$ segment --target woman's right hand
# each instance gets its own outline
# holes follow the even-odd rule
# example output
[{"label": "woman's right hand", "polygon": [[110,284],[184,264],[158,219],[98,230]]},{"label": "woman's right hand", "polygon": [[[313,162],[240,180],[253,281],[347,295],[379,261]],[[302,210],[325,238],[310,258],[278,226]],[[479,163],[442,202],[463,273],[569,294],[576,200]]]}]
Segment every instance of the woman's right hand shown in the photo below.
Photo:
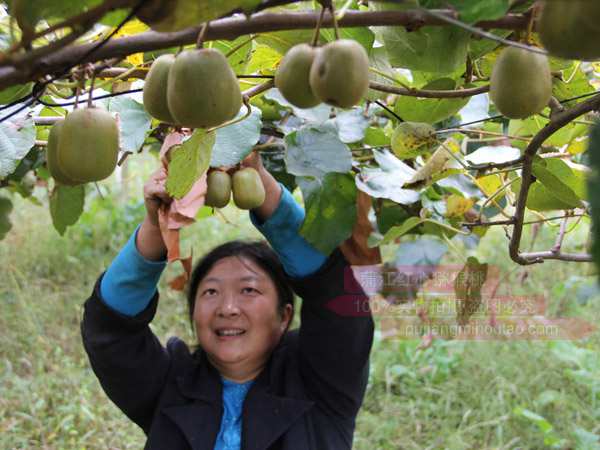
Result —
[{"label": "woman's right hand", "polygon": [[145,206],[147,213],[147,219],[152,226],[159,227],[158,212],[161,206],[170,204],[173,200],[166,191],[165,184],[167,176],[166,169],[162,166],[152,174],[145,184],[143,189]]}]

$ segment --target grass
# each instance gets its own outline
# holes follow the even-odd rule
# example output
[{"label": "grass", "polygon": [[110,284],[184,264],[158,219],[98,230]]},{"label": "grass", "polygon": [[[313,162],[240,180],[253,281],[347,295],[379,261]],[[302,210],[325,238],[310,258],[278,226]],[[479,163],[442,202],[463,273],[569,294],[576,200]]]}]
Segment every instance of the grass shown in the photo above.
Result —
[{"label": "grass", "polygon": [[[418,349],[419,341],[384,338],[381,332],[381,318],[376,319],[378,331],[371,360],[371,375],[365,403],[356,421],[355,448],[361,450],[386,449],[600,449],[600,338],[598,333],[582,341],[483,342],[434,340],[430,348]],[[100,272],[108,265],[143,215],[143,205],[130,199],[119,204],[117,191],[89,202],[80,223],[61,238],[53,231],[47,210],[17,199],[12,217],[14,228],[0,245],[0,308],[0,449],[142,449],[145,437],[105,396],[91,370],[81,344],[79,325],[83,304]],[[516,269],[508,257],[505,235],[498,229],[489,232],[475,253],[481,260],[495,263],[504,271],[514,270],[501,289],[511,288],[512,294],[546,294],[550,316],[579,316],[598,325],[600,301],[587,265],[551,262],[533,267]],[[184,249],[194,248],[196,258],[216,244],[241,236],[259,237],[244,214],[230,208],[224,212],[231,223],[213,217],[198,223],[183,233]],[[161,300],[153,328],[162,341],[175,334],[192,342],[183,295],[166,289],[164,282],[180,272],[180,266],[170,267],[161,282]],[[587,238],[586,224],[569,235],[571,250],[581,250]],[[148,171],[146,166],[132,171],[131,196],[141,191],[141,181]],[[551,247],[555,231],[544,227],[537,239],[536,248]],[[468,250],[460,246],[447,256],[446,263],[460,262]],[[103,185],[104,193],[112,184]]]}]

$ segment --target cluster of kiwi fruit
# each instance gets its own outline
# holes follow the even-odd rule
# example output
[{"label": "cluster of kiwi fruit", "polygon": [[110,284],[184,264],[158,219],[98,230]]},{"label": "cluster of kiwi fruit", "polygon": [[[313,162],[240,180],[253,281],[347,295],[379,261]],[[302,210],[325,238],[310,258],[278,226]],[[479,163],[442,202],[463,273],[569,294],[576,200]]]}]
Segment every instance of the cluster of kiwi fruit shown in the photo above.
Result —
[{"label": "cluster of kiwi fruit", "polygon": [[65,119],[54,124],[50,131],[48,140],[46,157],[48,170],[58,184],[73,186],[102,180],[112,174],[116,166],[119,148],[119,132],[117,123],[110,113],[102,109],[91,107],[73,110]]},{"label": "cluster of kiwi fruit", "polygon": [[146,77],[143,92],[144,106],[150,115],[161,121],[178,126],[190,128],[208,128],[220,125],[234,118],[242,106],[242,94],[235,74],[222,53],[215,49],[202,49],[184,50],[176,56],[172,54],[161,55],[153,63]]},{"label": "cluster of kiwi fruit", "polygon": [[282,60],[275,74],[274,83],[285,99],[295,106],[301,108],[308,108],[316,106],[322,102],[341,108],[349,108],[359,103],[368,90],[369,82],[369,61],[365,49],[356,41],[348,39],[339,39],[318,48],[305,43],[296,45],[289,50]]},{"label": "cluster of kiwi fruit", "polygon": [[238,208],[247,210],[256,208],[262,205],[265,199],[265,191],[259,173],[253,168],[247,167],[235,171],[232,176],[227,172],[220,170],[213,170],[208,174],[207,181],[207,189],[205,205],[217,208],[223,208],[228,204],[232,195],[235,204]]}]

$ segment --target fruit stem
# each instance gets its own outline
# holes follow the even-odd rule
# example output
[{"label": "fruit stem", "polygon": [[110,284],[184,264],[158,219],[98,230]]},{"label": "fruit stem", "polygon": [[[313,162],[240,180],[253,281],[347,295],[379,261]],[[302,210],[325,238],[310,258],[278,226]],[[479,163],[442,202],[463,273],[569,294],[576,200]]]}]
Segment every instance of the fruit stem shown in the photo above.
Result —
[{"label": "fruit stem", "polygon": [[204,41],[206,37],[210,21],[206,21],[203,25],[198,35],[196,43],[196,47],[199,49],[203,49]]},{"label": "fruit stem", "polygon": [[332,16],[332,19],[334,27],[334,31],[335,39],[338,40],[340,39],[340,35],[338,26],[338,22],[336,17],[335,10],[334,2],[331,2],[330,6],[329,4],[329,9]]},{"label": "fruit stem", "polygon": [[87,104],[88,108],[92,108],[93,106],[93,96],[94,86],[96,78],[95,71],[92,71],[91,79],[90,83],[88,99]]},{"label": "fruit stem", "polygon": [[312,41],[311,44],[312,47],[316,47],[318,44],[319,39],[320,35],[320,30],[322,23],[326,7],[325,9],[324,5],[321,9],[320,15],[315,28]]}]

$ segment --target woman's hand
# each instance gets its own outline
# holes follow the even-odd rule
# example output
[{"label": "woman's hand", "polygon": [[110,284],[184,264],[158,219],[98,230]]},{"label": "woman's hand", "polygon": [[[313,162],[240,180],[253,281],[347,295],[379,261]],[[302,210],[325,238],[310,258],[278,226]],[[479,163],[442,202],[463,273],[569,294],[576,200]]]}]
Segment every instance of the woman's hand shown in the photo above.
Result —
[{"label": "woman's hand", "polygon": [[275,179],[264,167],[262,163],[261,157],[258,151],[252,151],[242,162],[242,167],[252,167],[259,173],[265,190],[265,201],[261,206],[253,210],[257,217],[264,222],[269,219],[279,204],[282,192],[281,187]]},{"label": "woman's hand", "polygon": [[159,227],[158,216],[158,211],[162,205],[169,205],[173,199],[166,193],[165,183],[167,176],[165,168],[161,166],[160,168],[152,174],[145,184],[143,189],[145,206],[147,213],[147,218],[150,223],[156,227]]},{"label": "woman's hand", "polygon": [[167,250],[161,234],[159,225],[158,212],[161,206],[170,204],[173,200],[167,193],[165,187],[165,181],[167,176],[165,168],[161,166],[158,170],[153,173],[145,184],[143,191],[146,210],[146,216],[137,234],[136,245],[139,253],[145,258],[151,260],[161,260],[165,258]]}]

